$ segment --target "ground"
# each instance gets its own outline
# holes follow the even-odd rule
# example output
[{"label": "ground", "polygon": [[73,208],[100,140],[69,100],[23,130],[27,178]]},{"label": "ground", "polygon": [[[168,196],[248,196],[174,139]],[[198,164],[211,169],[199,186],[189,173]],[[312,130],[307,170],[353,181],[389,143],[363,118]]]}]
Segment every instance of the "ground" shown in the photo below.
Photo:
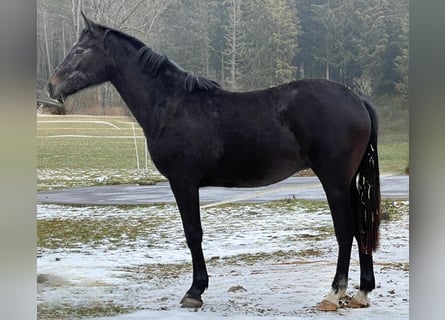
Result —
[{"label": "ground", "polygon": [[[202,215],[205,235],[203,245],[210,276],[209,289],[203,294],[204,306],[198,310],[181,309],[178,302],[191,284],[191,266],[177,210],[174,204],[139,206],[85,206],[80,207],[38,204],[38,319],[57,319],[98,317],[102,319],[221,319],[230,316],[230,319],[337,319],[340,314],[343,319],[409,319],[409,236],[408,201],[385,200],[386,219],[381,226],[381,246],[375,254],[375,270],[377,287],[370,295],[371,307],[363,309],[341,309],[334,313],[323,313],[316,310],[316,305],[328,292],[335,268],[337,250],[330,214],[324,202],[286,200],[272,202],[248,204],[232,204],[204,209]],[[355,246],[352,255],[348,295],[354,294],[359,280],[358,255]]]}]

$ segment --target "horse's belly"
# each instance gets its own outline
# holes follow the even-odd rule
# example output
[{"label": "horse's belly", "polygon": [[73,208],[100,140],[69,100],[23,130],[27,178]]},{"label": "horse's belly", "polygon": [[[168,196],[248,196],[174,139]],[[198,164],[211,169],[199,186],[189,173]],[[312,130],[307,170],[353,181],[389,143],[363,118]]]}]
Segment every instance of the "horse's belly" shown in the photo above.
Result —
[{"label": "horse's belly", "polygon": [[308,160],[297,157],[290,158],[285,159],[277,157],[267,158],[269,157],[258,157],[250,159],[240,159],[237,161],[232,161],[226,160],[221,163],[210,171],[203,175],[201,182],[201,186],[245,187],[258,187],[273,184],[286,178],[298,171],[309,167]]}]

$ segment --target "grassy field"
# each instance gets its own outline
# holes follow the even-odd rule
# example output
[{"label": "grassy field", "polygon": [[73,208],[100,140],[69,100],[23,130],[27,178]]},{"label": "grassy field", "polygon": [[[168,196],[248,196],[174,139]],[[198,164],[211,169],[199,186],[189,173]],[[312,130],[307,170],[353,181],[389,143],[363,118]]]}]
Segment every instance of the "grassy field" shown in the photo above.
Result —
[{"label": "grassy field", "polygon": [[139,125],[130,118],[123,117],[73,116],[45,116],[39,115],[37,119],[37,190],[44,190],[63,187],[74,187],[92,185],[103,185],[127,183],[150,184],[165,180],[155,168],[147,152],[143,133]]},{"label": "grassy field", "polygon": [[[39,190],[61,187],[69,187],[91,185],[128,183],[151,184],[165,179],[157,172],[146,151],[145,140],[142,130],[133,119],[124,117],[70,115],[66,116],[59,116],[39,115],[37,119],[37,177]],[[408,155],[409,145],[406,125],[388,120],[381,127],[381,131],[379,149],[381,173],[403,173],[408,165]]]},{"label": "grassy field", "polygon": [[[37,163],[38,169],[60,168],[79,169],[130,169],[137,168],[137,155],[140,167],[145,167],[145,140],[141,127],[129,118],[119,117],[72,116],[38,116],[37,135],[38,156]],[[136,147],[138,152],[136,157]]]}]

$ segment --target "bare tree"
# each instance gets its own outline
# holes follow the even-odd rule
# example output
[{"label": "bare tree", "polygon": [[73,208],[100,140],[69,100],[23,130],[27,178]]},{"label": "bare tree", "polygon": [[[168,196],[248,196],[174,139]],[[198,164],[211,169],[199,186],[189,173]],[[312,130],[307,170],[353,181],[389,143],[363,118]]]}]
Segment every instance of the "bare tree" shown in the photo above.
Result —
[{"label": "bare tree", "polygon": [[43,28],[45,44],[46,53],[47,63],[48,73],[49,75],[52,71],[52,67],[50,55],[50,50],[48,38],[47,25],[47,15],[45,11],[43,14]]},{"label": "bare tree", "polygon": [[79,37],[81,28],[80,20],[80,16],[82,1],[80,0],[71,0],[72,4],[72,11],[73,25],[75,26],[75,30],[76,38]]},{"label": "bare tree", "polygon": [[227,57],[227,64],[226,68],[227,72],[227,77],[226,81],[230,89],[236,90],[239,89],[239,79],[242,75],[240,66],[242,54],[244,49],[244,32],[241,25],[242,21],[241,2],[240,0],[226,0],[227,8],[227,12],[229,20],[226,30],[225,38],[227,43],[227,47],[225,54]]}]

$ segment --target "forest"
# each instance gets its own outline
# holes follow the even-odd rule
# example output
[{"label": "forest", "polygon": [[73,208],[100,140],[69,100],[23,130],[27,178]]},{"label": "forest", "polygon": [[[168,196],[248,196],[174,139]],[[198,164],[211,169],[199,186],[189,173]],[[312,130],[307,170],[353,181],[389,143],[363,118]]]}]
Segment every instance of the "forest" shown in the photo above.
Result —
[{"label": "forest", "polygon": [[[46,80],[73,45],[83,27],[81,11],[94,21],[123,31],[138,38],[158,52],[165,54],[184,69],[217,81],[226,89],[240,91],[260,89],[299,79],[312,78],[324,78],[340,82],[352,88],[362,95],[375,100],[390,101],[391,109],[408,110],[408,41],[409,21],[408,0],[198,0],[37,0],[37,96],[43,96]],[[66,107],[70,113],[110,114],[117,113],[125,114],[125,107],[118,94],[109,83],[85,91],[67,100]]]}]

